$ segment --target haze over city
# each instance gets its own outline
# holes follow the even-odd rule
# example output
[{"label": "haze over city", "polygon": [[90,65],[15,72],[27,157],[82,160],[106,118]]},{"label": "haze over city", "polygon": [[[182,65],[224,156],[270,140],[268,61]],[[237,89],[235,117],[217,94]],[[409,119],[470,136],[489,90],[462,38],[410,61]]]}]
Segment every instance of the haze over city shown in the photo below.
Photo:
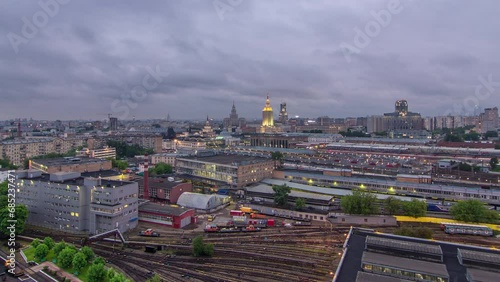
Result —
[{"label": "haze over city", "polygon": [[[215,118],[227,117],[234,101],[241,117],[258,118],[267,93],[276,109],[281,102],[286,102],[290,116],[313,117],[324,115],[335,117],[376,115],[392,111],[394,100],[407,99],[411,110],[426,115],[467,114],[500,104],[500,97],[494,92],[500,81],[500,61],[497,54],[499,39],[495,37],[500,5],[497,1],[441,1],[348,1],[233,1],[231,5],[223,1],[149,1],[145,3],[134,1],[105,2],[101,1],[59,1],[56,9],[30,1],[5,0],[0,3],[0,62],[1,104],[0,119],[27,117],[42,119],[105,119],[109,113],[125,118],[166,118],[167,114],[176,119],[202,118],[208,115]],[[149,87],[146,93],[134,93],[146,78]],[[356,48],[355,53],[346,52],[345,45]],[[482,84],[484,88],[478,96],[475,89]]]}]

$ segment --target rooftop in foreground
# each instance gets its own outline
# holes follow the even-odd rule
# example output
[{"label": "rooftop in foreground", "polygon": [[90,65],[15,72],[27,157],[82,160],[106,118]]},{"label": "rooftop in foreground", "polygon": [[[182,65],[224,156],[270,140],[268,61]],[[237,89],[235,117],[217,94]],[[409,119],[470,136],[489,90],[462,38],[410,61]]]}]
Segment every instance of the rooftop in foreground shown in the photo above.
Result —
[{"label": "rooftop in foreground", "polygon": [[[351,281],[400,281],[413,280],[427,275],[443,278],[434,281],[457,282],[467,282],[467,276],[479,278],[484,277],[491,278],[500,276],[500,270],[495,263],[483,264],[462,263],[458,255],[461,251],[465,256],[478,261],[494,261],[500,254],[498,250],[468,245],[456,244],[447,242],[421,239],[380,233],[370,229],[352,228],[344,245],[344,253],[334,278],[336,282]],[[384,241],[382,245],[387,248],[377,250],[371,249],[366,249],[366,240],[377,241],[377,237]],[[410,260],[405,253],[401,253],[398,248],[392,248],[402,244],[403,241],[408,244],[405,248],[409,249],[414,248],[416,252]],[[428,253],[439,253],[437,246],[442,250],[443,262],[429,261]],[[497,281],[495,280],[476,280],[480,281]],[[414,243],[416,247],[409,247]],[[395,244],[390,244],[391,239]]]}]

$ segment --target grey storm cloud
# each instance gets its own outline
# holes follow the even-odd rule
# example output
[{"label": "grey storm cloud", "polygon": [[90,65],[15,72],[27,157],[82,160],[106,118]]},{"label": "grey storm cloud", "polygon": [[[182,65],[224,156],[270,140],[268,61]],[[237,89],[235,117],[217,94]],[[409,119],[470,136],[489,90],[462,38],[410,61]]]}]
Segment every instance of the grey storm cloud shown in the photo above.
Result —
[{"label": "grey storm cloud", "polygon": [[[415,0],[331,1],[285,0],[261,1],[195,0],[177,1],[171,0],[137,1],[57,0],[23,1],[5,0],[0,3],[0,119],[27,117],[46,119],[102,119],[109,113],[130,118],[164,118],[168,114],[174,118],[227,117],[234,100],[240,116],[258,119],[268,93],[275,108],[286,101],[289,114],[310,117],[324,116],[337,117],[373,115],[391,111],[395,100],[408,99],[411,110],[427,115],[445,114],[453,104],[460,103],[472,95],[480,77],[492,76],[494,81],[500,81],[499,39],[495,36],[500,2],[491,0],[477,2],[462,0],[421,1]],[[479,108],[498,106],[500,99],[498,94],[479,101]],[[358,52],[346,53],[345,44],[356,47]],[[397,5],[397,12],[390,12],[392,5]]]}]

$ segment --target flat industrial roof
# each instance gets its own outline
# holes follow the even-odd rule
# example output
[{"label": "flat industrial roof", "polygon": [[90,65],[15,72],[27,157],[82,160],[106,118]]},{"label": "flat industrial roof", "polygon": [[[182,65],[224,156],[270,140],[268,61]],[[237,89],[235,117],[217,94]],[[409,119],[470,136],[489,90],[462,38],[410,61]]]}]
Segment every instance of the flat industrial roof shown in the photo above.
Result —
[{"label": "flat industrial roof", "polygon": [[[466,275],[467,268],[460,263],[457,254],[459,248],[469,250],[491,254],[500,255],[499,251],[492,250],[488,248],[447,242],[430,240],[408,237],[376,232],[374,230],[361,228],[352,228],[345,243],[346,248],[343,255],[335,276],[334,282],[356,281],[356,276],[358,271],[362,271],[361,264],[363,255],[366,251],[365,248],[366,238],[369,236],[375,236],[383,238],[406,241],[410,243],[418,243],[434,245],[437,244],[441,247],[443,254],[443,265],[449,276],[449,281],[458,282],[468,282]],[[396,263],[405,259],[399,256],[393,256],[392,260]],[[410,261],[425,262],[416,259]],[[496,279],[485,281],[496,281]],[[382,260],[377,261],[379,264]]]},{"label": "flat industrial roof", "polygon": [[[311,199],[329,201],[334,197],[332,195],[328,195],[313,193],[304,192],[293,190],[292,189],[289,195],[289,196],[297,198]],[[271,185],[263,184],[259,184],[259,185],[252,187],[245,187],[248,192],[271,194],[275,195]]]},{"label": "flat industrial roof", "polygon": [[[288,181],[284,180],[274,179],[265,179],[260,182],[273,185],[281,185],[285,184],[295,189],[312,192],[329,195],[342,196],[348,195],[352,195],[352,189],[328,188],[302,184]],[[416,198],[395,195],[383,194],[373,193],[379,199],[385,199],[389,197],[393,197],[405,201],[410,201]]]},{"label": "flat industrial roof", "polygon": [[176,216],[179,216],[188,211],[193,209],[190,209],[177,206],[173,206],[165,204],[166,205],[156,203],[148,202],[147,203],[141,204],[139,207],[139,212],[149,212],[158,213]]},{"label": "flat industrial roof", "polygon": [[497,254],[479,251],[469,250],[459,248],[458,251],[463,259],[472,260],[477,262],[481,262],[485,263],[494,264],[498,265],[500,270],[500,254]]},{"label": "flat industrial roof", "polygon": [[355,177],[337,176],[326,175],[309,173],[307,172],[285,171],[285,176],[290,176],[312,178],[323,180],[332,181],[344,181],[354,183],[358,183],[378,185],[387,185],[397,187],[405,187],[417,189],[419,188],[428,189],[439,189],[443,191],[464,192],[464,193],[471,192],[476,192],[480,190],[483,193],[487,193],[493,195],[500,195],[500,191],[492,189],[488,190],[479,188],[469,188],[461,186],[457,186],[436,184],[429,184],[419,183],[405,182],[390,180],[382,180],[370,178]]},{"label": "flat industrial roof", "polygon": [[414,271],[420,273],[425,273],[442,277],[449,277],[445,264],[442,264],[419,260],[400,257],[377,253],[364,251],[362,257],[362,262],[377,265],[406,270],[409,271]]},{"label": "flat industrial roof", "polygon": [[385,276],[371,273],[367,272],[359,271],[358,270],[356,278],[356,282],[410,282],[410,280],[407,280],[399,278]]},{"label": "flat industrial roof", "polygon": [[500,272],[493,272],[479,269],[471,268],[467,268],[467,275],[472,279],[471,281],[483,282],[498,281],[500,276]]},{"label": "flat industrial roof", "polygon": [[107,162],[108,160],[99,159],[99,158],[78,157],[74,157],[68,158],[70,157],[66,158],[59,158],[37,159],[32,159],[32,162],[40,164],[47,166],[68,165],[79,164],[96,163]]},{"label": "flat industrial roof", "polygon": [[389,238],[385,238],[376,236],[366,236],[366,245],[374,245],[388,248],[392,248],[398,250],[409,251],[418,253],[442,255],[443,253],[441,247],[437,244],[427,244],[423,243],[413,242]]},{"label": "flat industrial roof", "polygon": [[236,154],[224,155],[219,155],[200,157],[190,157],[178,158],[178,160],[186,159],[187,160],[191,160],[210,163],[215,163],[219,164],[236,166],[241,165],[245,165],[257,163],[273,161],[271,159],[259,157],[251,156],[245,156]]}]

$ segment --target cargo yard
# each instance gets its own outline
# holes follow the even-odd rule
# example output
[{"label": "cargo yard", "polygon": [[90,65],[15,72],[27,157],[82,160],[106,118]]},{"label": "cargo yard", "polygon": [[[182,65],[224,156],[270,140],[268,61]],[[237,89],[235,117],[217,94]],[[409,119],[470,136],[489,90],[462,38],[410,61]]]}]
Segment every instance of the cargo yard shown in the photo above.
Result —
[{"label": "cargo yard", "polygon": [[[149,223],[140,223],[138,227],[124,234],[125,244],[113,237],[86,243],[99,255],[106,259],[107,263],[124,271],[134,281],[144,281],[157,274],[165,281],[332,281],[336,269],[343,253],[343,246],[351,225],[340,225],[329,222],[312,221],[288,216],[272,216],[259,213],[251,208],[242,207],[238,209],[224,209],[215,214],[199,215],[197,224],[193,224],[184,230],[178,230]],[[439,224],[423,223],[406,223],[400,222],[400,226],[426,226],[433,230],[435,240],[471,244],[500,249],[500,243],[497,238],[469,235],[450,235]],[[199,235],[203,236],[204,243],[213,244],[215,251],[213,257],[193,257],[192,240]],[[40,238],[49,235],[58,240],[63,239],[78,245],[83,241],[77,236],[59,236],[53,233],[33,232],[35,237]],[[374,227],[378,232],[393,233],[397,227]]]}]

